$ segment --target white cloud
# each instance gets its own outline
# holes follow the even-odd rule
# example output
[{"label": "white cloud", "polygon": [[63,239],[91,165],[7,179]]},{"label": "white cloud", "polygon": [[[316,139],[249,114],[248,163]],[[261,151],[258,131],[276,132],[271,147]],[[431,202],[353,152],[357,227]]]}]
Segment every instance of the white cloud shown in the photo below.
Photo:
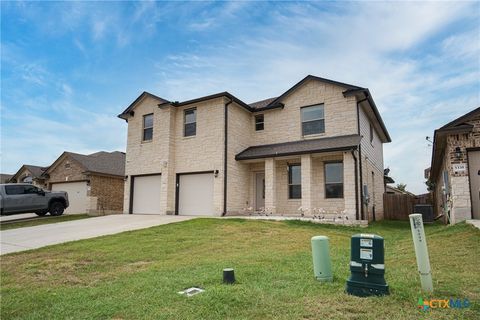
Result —
[{"label": "white cloud", "polygon": [[[233,36],[230,42],[204,48],[194,53],[185,53],[157,63],[159,94],[175,100],[182,100],[227,90],[248,102],[279,95],[308,73],[370,88],[394,140],[393,144],[385,145],[385,164],[390,166],[393,177],[407,184],[410,190],[420,193],[425,191],[423,169],[429,166],[431,150],[425,141],[425,136],[433,134],[433,130],[454,118],[454,114],[465,113],[480,103],[478,95],[457,96],[460,88],[479,84],[480,66],[467,62],[471,70],[465,71],[464,65],[448,66],[452,47],[456,47],[461,58],[480,54],[480,44],[468,42],[468,35],[451,35],[441,42],[440,52],[430,60],[427,52],[416,54],[423,43],[444,30],[449,24],[462,18],[472,9],[472,3],[385,3],[372,2],[352,5],[351,9],[334,14],[308,4],[283,5],[275,14],[274,21],[262,28],[258,27],[254,36],[250,34]],[[479,27],[467,33],[479,32]]]},{"label": "white cloud", "polygon": [[[394,141],[385,146],[385,165],[392,169],[391,174],[397,181],[406,183],[411,191],[424,192],[423,169],[429,166],[431,151],[424,139],[436,128],[479,105],[480,49],[478,17],[478,2],[403,2],[303,3],[278,2],[265,9],[263,3],[231,2],[212,5],[206,2],[180,3],[142,2],[133,3],[127,18],[118,5],[94,5],[88,2],[63,3],[52,10],[61,20],[50,19],[52,12],[43,13],[30,3],[23,10],[25,18],[35,22],[46,35],[62,35],[68,31],[91,30],[87,36],[74,35],[73,44],[87,58],[92,46],[104,46],[112,39],[117,46],[126,48],[146,39],[156,41],[155,32],[164,19],[174,16],[183,33],[189,33],[188,51],[170,51],[149,61],[154,68],[147,79],[156,79],[148,89],[167,99],[183,100],[227,90],[247,102],[279,95],[309,73],[370,88]],[[31,97],[19,90],[8,93],[33,112],[12,121],[26,123],[26,128],[51,143],[43,149],[24,132],[15,133],[19,140],[2,141],[2,150],[8,150],[7,168],[16,167],[22,156],[38,153],[38,160],[47,163],[63,151],[91,152],[110,148],[119,149],[125,145],[125,129],[107,108],[94,112],[79,103],[71,80],[51,73],[42,62],[19,57],[15,48],[9,46],[2,52],[2,61],[19,66],[19,75],[37,86],[53,87],[58,96],[50,97],[40,94]],[[64,121],[49,119],[39,113],[44,109],[65,116]],[[471,27],[463,27],[461,33],[450,30],[454,24],[469,20]],[[242,17],[261,15],[254,25],[243,25]],[[106,83],[111,74],[96,74]],[[2,118],[6,112],[2,105]]]}]

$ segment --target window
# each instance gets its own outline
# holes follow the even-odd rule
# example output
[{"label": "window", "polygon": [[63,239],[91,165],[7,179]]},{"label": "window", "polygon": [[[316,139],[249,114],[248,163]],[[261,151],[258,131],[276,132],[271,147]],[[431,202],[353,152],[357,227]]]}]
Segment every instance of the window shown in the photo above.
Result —
[{"label": "window", "polygon": [[300,164],[293,164],[288,166],[288,187],[289,199],[301,199],[301,168]]},{"label": "window", "polygon": [[373,127],[371,123],[370,124],[370,141],[372,144],[374,136],[373,135]]},{"label": "window", "polygon": [[36,194],[40,191],[39,190],[37,187],[33,186],[25,186],[24,189],[24,194]]},{"label": "window", "polygon": [[17,195],[24,194],[24,186],[20,185],[9,185],[5,186],[5,191],[7,195]]},{"label": "window", "polygon": [[343,162],[333,162],[331,163],[325,163],[325,198],[343,198]]},{"label": "window", "polygon": [[264,130],[264,115],[262,114],[260,114],[255,116],[255,129],[256,131],[260,131]]},{"label": "window", "polygon": [[153,114],[143,115],[143,141],[151,141],[153,137]]},{"label": "window", "polygon": [[319,104],[321,105],[317,105],[306,107],[301,108],[302,131],[302,135],[306,136],[307,135],[317,134],[326,132],[325,131],[324,108],[324,104]]},{"label": "window", "polygon": [[196,108],[192,108],[194,109],[188,109],[184,111],[184,136],[186,137],[191,136],[195,136],[196,134]]}]

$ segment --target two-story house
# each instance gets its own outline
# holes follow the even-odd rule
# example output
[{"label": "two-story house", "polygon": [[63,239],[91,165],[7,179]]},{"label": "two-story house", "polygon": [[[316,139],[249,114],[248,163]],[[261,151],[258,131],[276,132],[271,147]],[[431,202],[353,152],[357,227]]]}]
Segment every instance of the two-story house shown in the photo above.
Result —
[{"label": "two-story house", "polygon": [[249,104],[244,102],[227,92],[220,93],[182,102],[168,101],[145,91],[118,116],[128,122],[124,208],[125,213],[196,215],[218,216],[244,213],[249,208],[274,214],[297,215],[300,207],[307,216],[315,211],[344,212],[352,219],[381,219],[383,215],[384,172],[383,144],[391,141],[390,137],[368,89],[309,75],[279,96]]},{"label": "two-story house", "polygon": [[480,219],[480,107],[446,124],[434,132],[433,149],[431,163],[431,167],[428,171],[430,185],[434,194],[434,205],[438,215],[443,214],[445,218],[445,222],[453,224],[470,219]]}]

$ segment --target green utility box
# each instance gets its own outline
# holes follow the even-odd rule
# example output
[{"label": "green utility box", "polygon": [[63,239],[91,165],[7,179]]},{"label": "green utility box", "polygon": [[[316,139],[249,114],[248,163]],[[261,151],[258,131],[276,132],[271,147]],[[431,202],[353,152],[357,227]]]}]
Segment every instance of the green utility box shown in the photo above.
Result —
[{"label": "green utility box", "polygon": [[322,282],[332,282],[333,278],[331,267],[331,264],[329,252],[329,238],[325,236],[315,236],[311,238],[312,250],[312,254],[314,270],[314,274],[316,279]]},{"label": "green utility box", "polygon": [[346,290],[348,294],[363,297],[375,295],[385,295],[389,294],[389,289],[384,277],[385,272],[384,255],[384,239],[378,235],[368,234],[357,234],[352,236],[351,241],[351,257],[350,266],[351,276],[347,281]]}]

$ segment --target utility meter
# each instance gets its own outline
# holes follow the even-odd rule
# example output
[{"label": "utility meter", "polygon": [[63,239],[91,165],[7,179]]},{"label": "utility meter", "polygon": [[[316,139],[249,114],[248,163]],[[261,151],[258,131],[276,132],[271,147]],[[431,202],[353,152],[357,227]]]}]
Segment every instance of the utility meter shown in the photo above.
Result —
[{"label": "utility meter", "polygon": [[384,239],[378,235],[370,234],[356,234],[351,237],[351,257],[350,266],[351,276],[347,281],[346,290],[348,294],[362,297],[376,295],[385,295],[389,294],[389,289],[384,277],[385,272],[384,255]]}]

